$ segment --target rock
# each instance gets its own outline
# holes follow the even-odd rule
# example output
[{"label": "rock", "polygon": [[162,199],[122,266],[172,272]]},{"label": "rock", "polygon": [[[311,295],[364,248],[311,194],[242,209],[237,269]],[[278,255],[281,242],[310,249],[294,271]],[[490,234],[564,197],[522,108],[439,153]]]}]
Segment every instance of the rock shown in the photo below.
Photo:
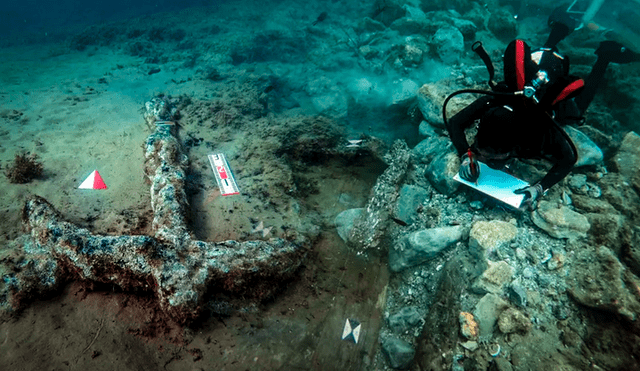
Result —
[{"label": "rock", "polygon": [[418,217],[418,210],[421,206],[428,196],[428,192],[424,188],[417,186],[404,184],[400,190],[395,215],[396,218],[403,221],[408,224],[412,224]]},{"label": "rock", "polygon": [[630,182],[623,174],[610,172],[603,177],[599,182],[600,187],[602,188],[602,197],[618,211],[632,220],[636,220],[640,215],[638,212],[638,206],[640,203],[640,198],[638,194],[631,186]]},{"label": "rock", "polygon": [[486,29],[486,26],[489,20],[491,15],[488,9],[476,3],[477,4],[469,4],[472,5],[468,7],[469,10],[464,13],[464,18],[472,22],[478,29],[482,30]]},{"label": "rock", "polygon": [[622,247],[623,240],[621,237],[621,232],[627,219],[623,216],[616,213],[607,213],[603,214],[597,213],[587,213],[586,216],[591,226],[589,235],[595,240],[595,245],[604,245],[609,247],[616,255],[620,255]]},{"label": "rock", "polygon": [[625,177],[629,181],[636,191],[640,193],[640,136],[634,132],[629,132],[624,138],[618,151],[612,159],[619,173]]},{"label": "rock", "polygon": [[405,9],[406,13],[406,18],[411,19],[422,20],[426,20],[426,14],[418,7],[407,4],[403,4],[403,9]]},{"label": "rock", "polygon": [[454,18],[453,21],[454,26],[458,29],[463,36],[465,41],[470,41],[474,40],[477,29],[477,26],[471,21],[463,19]]},{"label": "rock", "polygon": [[578,157],[575,167],[594,165],[598,165],[602,163],[604,156],[602,150],[594,143],[589,138],[589,137],[577,129],[570,126],[565,126],[564,129],[573,142],[578,152]]},{"label": "rock", "polygon": [[346,210],[338,214],[334,220],[334,224],[336,225],[338,235],[340,236],[343,241],[348,242],[349,237],[355,221],[361,216],[364,210],[363,208],[355,208]]},{"label": "rock", "polygon": [[307,92],[311,98],[312,103],[317,112],[333,118],[337,118],[346,117],[348,110],[348,102],[346,94],[329,79],[323,76],[321,76],[311,81],[306,86]]},{"label": "rock", "polygon": [[518,231],[516,226],[510,223],[502,221],[495,220],[493,221],[479,221],[473,224],[469,236],[469,247],[471,251],[475,256],[484,260],[488,260],[490,254],[503,245],[511,242],[516,236]]},{"label": "rock", "polygon": [[433,161],[428,166],[425,175],[433,187],[441,193],[447,195],[454,193],[459,187],[460,183],[453,180],[453,176],[459,172],[460,160],[455,152],[447,152],[435,157]]},{"label": "rock", "polygon": [[505,334],[508,334],[517,332],[522,333],[526,333],[530,331],[532,326],[530,320],[521,312],[516,309],[512,308],[508,308],[499,315],[498,321],[498,326],[501,332]]},{"label": "rock", "polygon": [[[390,99],[390,105],[404,105],[409,104],[415,100],[417,92],[420,86],[414,81],[409,79],[401,78],[402,79],[395,80],[392,85],[392,91]],[[420,63],[421,59],[421,55],[420,58],[414,63]]]},{"label": "rock", "polygon": [[391,29],[397,31],[401,35],[414,35],[423,33],[427,27],[427,23],[426,19],[416,19],[403,17],[393,22],[389,27]]},{"label": "rock", "polygon": [[[396,69],[403,70],[410,68],[416,67],[422,63],[424,56],[428,54],[429,50],[429,45],[424,37],[418,35],[414,36],[408,36],[402,44],[395,45],[389,50],[389,55],[386,59],[387,62]],[[417,91],[418,85],[413,92]]]},{"label": "rock", "polygon": [[623,235],[623,241],[624,239],[622,254],[624,260],[626,264],[629,268],[635,275],[640,276],[640,227],[637,226]]},{"label": "rock", "polygon": [[494,293],[498,294],[502,292],[504,285],[511,282],[515,270],[504,261],[501,261],[496,263],[488,262],[489,266],[475,282],[472,287],[473,291],[480,294],[490,293]]},{"label": "rock", "polygon": [[386,27],[383,23],[379,22],[368,17],[365,17],[359,21],[357,25],[357,30],[361,31],[359,32],[370,33],[383,31],[387,28]]},{"label": "rock", "polygon": [[608,202],[600,199],[595,199],[588,196],[584,196],[576,194],[572,195],[573,206],[578,210],[587,213],[612,214],[618,214],[617,210]]},{"label": "rock", "polygon": [[453,146],[451,142],[447,137],[439,136],[432,136],[423,140],[414,147],[412,151],[417,158],[421,163],[431,163],[434,158],[446,152],[453,152]]},{"label": "rock", "polygon": [[415,350],[411,344],[401,339],[394,337],[387,337],[382,343],[382,349],[388,359],[390,367],[397,369],[407,369],[411,364],[415,354]]},{"label": "rock", "polygon": [[396,313],[390,316],[388,320],[389,326],[395,333],[399,334],[403,334],[408,331],[416,329],[419,326],[423,319],[423,315],[419,312],[418,308],[414,306],[405,307]]},{"label": "rock", "polygon": [[495,363],[496,367],[495,371],[513,371],[513,367],[511,363],[507,358],[503,357],[497,357],[493,359],[495,359]]},{"label": "rock", "polygon": [[513,15],[506,10],[502,8],[498,8],[492,13],[488,22],[487,26],[497,39],[499,39],[505,42],[509,42],[514,39],[517,35],[517,26],[516,21]]},{"label": "rock", "polygon": [[517,281],[512,282],[509,288],[508,292],[508,296],[511,302],[517,306],[522,308],[526,307],[527,303],[527,294],[525,288]]},{"label": "rock", "polygon": [[637,298],[640,279],[627,271],[610,249],[602,246],[594,250],[584,247],[575,255],[568,279],[568,291],[575,300],[584,305],[594,308],[619,314],[631,321],[636,321],[640,311],[640,303]]},{"label": "rock", "polygon": [[427,122],[423,120],[420,124],[419,127],[419,134],[424,137],[437,137],[438,133],[436,132],[434,127],[428,124]]},{"label": "rock", "polygon": [[465,342],[460,344],[462,347],[472,352],[478,349],[479,346],[477,342],[475,341],[467,341]]},{"label": "rock", "polygon": [[586,194],[587,190],[588,190],[587,183],[587,176],[584,174],[574,174],[569,178],[569,182],[568,184],[570,189],[574,192],[581,194]]},{"label": "rock", "polygon": [[532,212],[532,219],[535,225],[547,232],[551,236],[557,238],[566,238],[570,240],[574,240],[586,237],[586,233],[590,230],[590,225],[586,217],[562,205],[558,207],[558,205],[554,203],[546,201],[542,201],[538,204],[538,208]]},{"label": "rock", "polygon": [[547,269],[550,270],[557,270],[563,267],[566,260],[566,256],[564,254],[560,253],[554,252],[551,258],[547,262]]},{"label": "rock", "polygon": [[[586,124],[581,126],[580,127],[580,131],[589,137],[589,139],[595,143],[602,151],[604,153],[605,157],[610,158],[614,155],[618,148],[619,142],[617,142],[609,135],[605,134],[592,126]],[[608,119],[615,121],[612,117],[606,119],[599,115],[600,116],[592,119],[598,122],[610,122]]]},{"label": "rock", "polygon": [[392,271],[397,272],[409,267],[421,264],[435,257],[443,250],[459,241],[463,238],[464,228],[461,226],[453,226],[451,227],[443,227],[420,230],[412,233],[403,241],[393,248],[390,249],[389,256],[389,266]]},{"label": "rock", "polygon": [[493,335],[494,328],[500,314],[504,309],[508,308],[508,303],[493,293],[489,293],[482,297],[476,306],[473,313],[478,324],[479,334],[479,338],[481,342],[486,341],[490,341]]},{"label": "rock", "polygon": [[[418,105],[425,121],[436,128],[445,129],[442,114],[442,106],[446,97],[452,92],[463,87],[451,81],[440,81],[437,83],[428,83],[419,88],[417,93]],[[467,106],[475,100],[473,96],[469,94],[463,94],[450,101],[447,106],[447,117],[449,118]]]},{"label": "rock", "polygon": [[479,327],[472,314],[468,312],[460,312],[459,319],[460,326],[461,330],[461,333],[465,338],[473,340],[477,339],[479,334]]},{"label": "rock", "polygon": [[434,45],[438,55],[445,64],[454,64],[458,63],[464,51],[464,38],[461,32],[456,27],[443,27],[438,30],[433,37],[432,42]]}]

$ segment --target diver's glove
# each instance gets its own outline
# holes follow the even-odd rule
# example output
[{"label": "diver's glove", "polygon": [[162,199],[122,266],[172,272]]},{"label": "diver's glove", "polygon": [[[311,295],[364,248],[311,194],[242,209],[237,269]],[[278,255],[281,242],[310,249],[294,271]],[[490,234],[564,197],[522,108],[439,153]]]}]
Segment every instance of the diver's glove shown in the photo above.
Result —
[{"label": "diver's glove", "polygon": [[614,63],[622,64],[640,61],[640,54],[636,53],[619,43],[615,41],[608,40],[600,43],[598,48],[595,53],[598,57],[605,58]]},{"label": "diver's glove", "polygon": [[514,191],[515,194],[526,194],[523,200],[523,204],[532,209],[535,209],[538,199],[543,195],[544,191],[543,187],[538,183],[525,187]]},{"label": "diver's glove", "polygon": [[479,169],[477,161],[468,155],[474,156],[470,151],[466,152],[461,158],[461,163],[460,167],[459,172],[460,177],[465,180],[471,182],[476,182],[479,177]]}]

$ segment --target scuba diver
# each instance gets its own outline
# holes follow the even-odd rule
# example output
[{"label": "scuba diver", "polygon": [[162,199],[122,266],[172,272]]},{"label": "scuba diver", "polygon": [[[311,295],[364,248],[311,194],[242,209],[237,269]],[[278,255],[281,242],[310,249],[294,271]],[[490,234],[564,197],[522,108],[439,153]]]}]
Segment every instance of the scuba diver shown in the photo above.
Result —
[{"label": "scuba diver", "polygon": [[[443,105],[443,118],[451,140],[461,158],[459,177],[471,182],[476,182],[480,174],[477,161],[482,161],[491,168],[501,170],[507,167],[509,161],[514,158],[539,159],[550,161],[553,165],[543,178],[527,187],[513,192],[526,195],[522,203],[534,209],[536,202],[547,190],[560,181],[570,172],[577,160],[577,151],[571,139],[560,126],[571,123],[580,124],[584,120],[582,116],[593,99],[609,63],[627,63],[640,61],[640,55],[613,41],[602,41],[595,52],[597,59],[588,77],[584,80],[569,74],[569,59],[557,52],[557,44],[572,32],[579,22],[563,9],[557,8],[549,18],[550,34],[543,47],[533,51],[523,40],[514,40],[507,47],[503,57],[505,81],[497,84],[493,82],[494,68],[481,43],[477,42],[471,47],[484,61],[489,72],[491,92],[469,89],[456,92],[447,97]],[[446,105],[451,98],[461,93],[481,93],[485,94],[447,120],[446,115]],[[469,145],[464,130],[477,123],[477,133],[473,144]]]}]

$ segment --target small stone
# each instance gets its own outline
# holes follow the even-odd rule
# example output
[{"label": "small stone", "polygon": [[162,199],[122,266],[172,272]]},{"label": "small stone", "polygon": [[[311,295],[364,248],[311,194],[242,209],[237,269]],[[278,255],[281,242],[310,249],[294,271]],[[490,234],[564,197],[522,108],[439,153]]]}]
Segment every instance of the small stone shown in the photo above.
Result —
[{"label": "small stone", "polygon": [[469,238],[469,247],[472,254],[479,259],[484,262],[488,261],[492,253],[502,246],[508,246],[511,241],[515,239],[518,231],[517,227],[510,223],[496,220],[492,221],[480,221],[473,224],[470,231]]},{"label": "small stone", "polygon": [[422,320],[422,316],[419,311],[417,307],[413,306],[409,307],[405,307],[393,315],[388,318],[389,326],[395,333],[402,334],[416,327],[420,324]]},{"label": "small stone", "polygon": [[525,290],[519,283],[515,282],[510,285],[508,294],[510,301],[519,307],[524,308],[527,304],[527,294]]},{"label": "small stone", "polygon": [[527,267],[523,270],[522,274],[524,278],[529,279],[533,278],[535,277],[535,273],[533,269],[531,267]]},{"label": "small stone", "polygon": [[589,197],[596,198],[600,198],[602,194],[602,192],[601,188],[597,185],[593,183],[588,183],[587,185],[588,187],[587,194]]},{"label": "small stone", "polygon": [[570,187],[572,191],[580,193],[583,189],[586,190],[587,180],[587,176],[584,174],[574,174],[569,180],[569,187]]},{"label": "small stone", "polygon": [[467,341],[465,342],[460,344],[462,347],[472,352],[478,349],[478,343],[475,341]]},{"label": "small stone", "polygon": [[489,292],[496,293],[500,293],[505,284],[509,283],[511,281],[514,271],[512,267],[504,261],[502,261],[495,263],[488,261],[489,266],[476,281],[472,287],[475,292],[483,294]]},{"label": "small stone", "polygon": [[343,241],[348,242],[350,233],[353,227],[355,220],[361,216],[364,209],[362,208],[355,208],[346,210],[337,215],[334,221],[336,226],[338,235],[340,236]]},{"label": "small stone", "polygon": [[531,321],[521,312],[516,309],[512,308],[508,308],[501,313],[498,319],[498,326],[501,332],[505,334],[516,333],[514,332],[526,333],[530,331],[531,327]]},{"label": "small stone", "polygon": [[565,259],[565,255],[560,253],[554,253],[552,257],[547,263],[547,268],[550,270],[555,270],[559,269],[564,265]]},{"label": "small stone", "polygon": [[470,207],[475,210],[481,210],[484,206],[482,202],[477,200],[475,201],[470,202]]},{"label": "small stone", "polygon": [[441,193],[448,195],[452,194],[459,188],[460,183],[452,179],[458,173],[460,161],[456,153],[450,152],[445,152],[435,157],[429,164],[425,173],[425,175],[433,187]]},{"label": "small stone", "polygon": [[403,221],[408,224],[412,224],[418,217],[418,210],[422,203],[428,197],[428,193],[424,188],[417,186],[404,184],[400,190],[395,215],[396,218]]},{"label": "small stone", "polygon": [[389,251],[389,266],[392,271],[397,272],[409,267],[421,264],[435,257],[446,248],[454,244],[462,239],[464,228],[461,226],[453,226],[451,227],[445,227],[426,229],[411,233],[407,238]]},{"label": "small stone", "polygon": [[382,346],[383,351],[387,357],[389,363],[392,368],[401,369],[405,369],[409,367],[413,360],[415,354],[415,350],[411,344],[401,339],[393,337],[388,337],[383,341]]},{"label": "small stone", "polygon": [[419,127],[419,133],[421,136],[428,137],[434,137],[438,135],[433,126],[432,126],[427,122],[423,120],[420,124]]},{"label": "small stone", "polygon": [[473,340],[473,339],[477,339],[479,333],[478,330],[479,330],[477,322],[474,320],[474,316],[468,312],[461,312],[459,316],[459,320],[461,329],[461,333],[465,338]]},{"label": "small stone", "polygon": [[474,310],[474,317],[477,321],[480,341],[489,341],[493,336],[493,332],[500,313],[505,309],[509,307],[508,303],[493,293],[489,293],[480,299]]}]

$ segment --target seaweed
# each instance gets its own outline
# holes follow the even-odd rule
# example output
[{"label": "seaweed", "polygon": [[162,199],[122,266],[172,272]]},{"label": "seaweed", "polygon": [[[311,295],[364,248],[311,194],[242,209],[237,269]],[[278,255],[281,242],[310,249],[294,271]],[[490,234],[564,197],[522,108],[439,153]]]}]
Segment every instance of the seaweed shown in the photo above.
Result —
[{"label": "seaweed", "polygon": [[16,183],[23,184],[28,182],[41,176],[43,172],[43,164],[38,160],[38,156],[35,154],[24,153],[20,154],[16,153],[13,164],[9,166],[5,169],[5,174],[11,183]]}]

